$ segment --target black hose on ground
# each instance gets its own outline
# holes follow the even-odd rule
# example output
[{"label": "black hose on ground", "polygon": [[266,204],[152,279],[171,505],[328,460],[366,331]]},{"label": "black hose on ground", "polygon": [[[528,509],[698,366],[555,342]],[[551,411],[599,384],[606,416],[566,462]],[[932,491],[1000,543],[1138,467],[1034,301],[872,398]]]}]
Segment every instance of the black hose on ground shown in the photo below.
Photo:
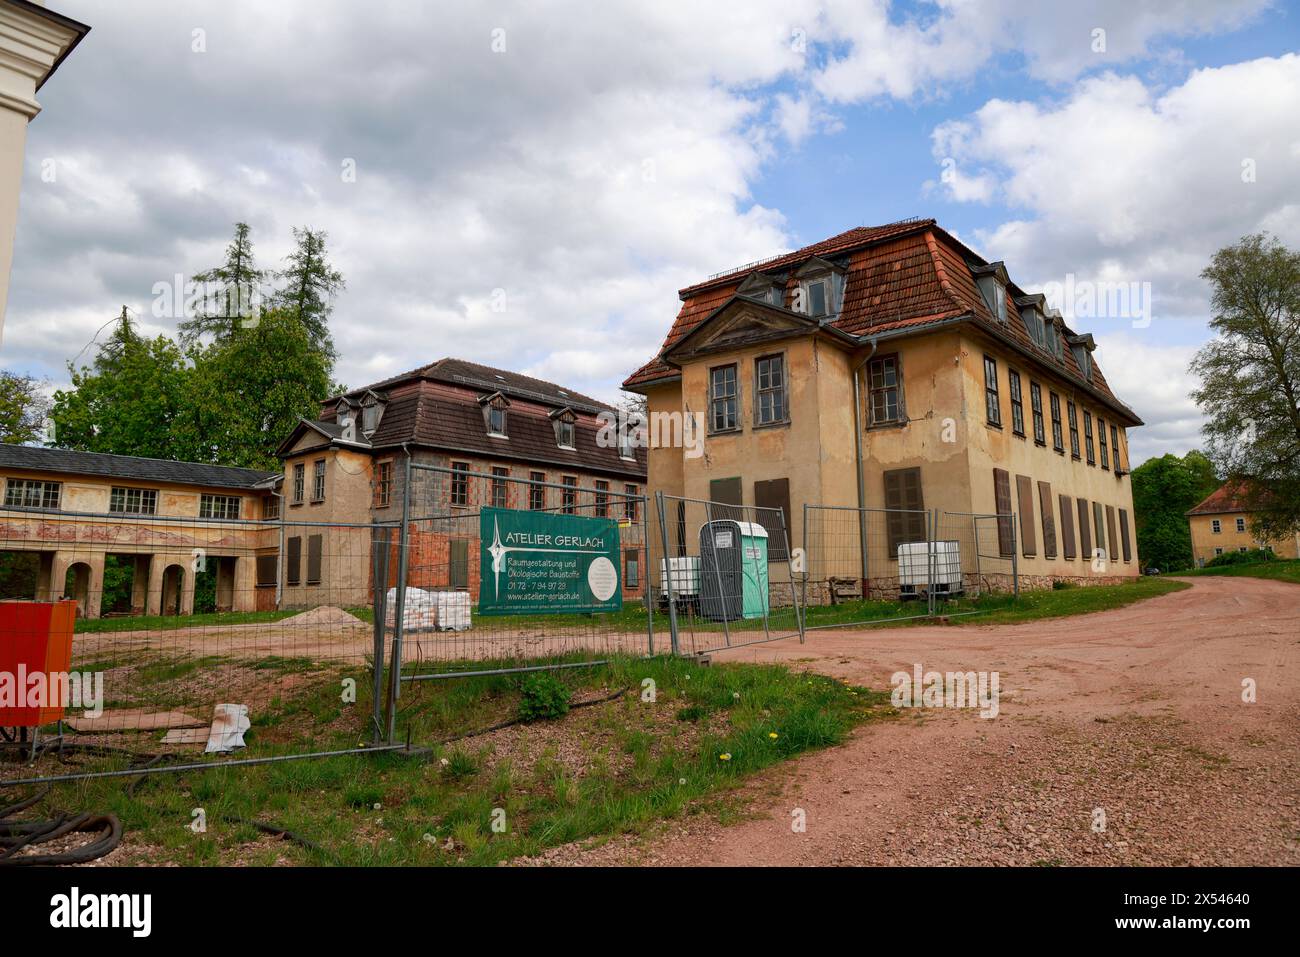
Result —
[{"label": "black hose on ground", "polygon": [[[18,820],[13,816],[32,807],[50,792],[48,787],[30,797],[0,810],[0,866],[46,866],[85,863],[104,857],[120,844],[123,834],[121,823],[115,815],[61,814],[53,819]],[[71,833],[86,833],[94,836],[88,841],[63,852],[18,854],[22,850],[57,840]]]}]

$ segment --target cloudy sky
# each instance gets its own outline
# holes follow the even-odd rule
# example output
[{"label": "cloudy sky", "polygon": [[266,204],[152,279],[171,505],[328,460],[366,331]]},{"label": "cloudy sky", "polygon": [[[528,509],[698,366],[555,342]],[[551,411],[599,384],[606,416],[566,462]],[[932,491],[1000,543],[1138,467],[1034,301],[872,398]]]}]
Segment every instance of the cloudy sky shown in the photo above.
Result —
[{"label": "cloudy sky", "polygon": [[167,2],[51,0],[49,6],[92,25],[92,32],[39,94],[46,111],[32,121],[1,366],[66,383],[66,365],[125,304],[150,332],[172,332],[176,319],[156,308],[154,286],[217,264],[236,220],[250,222],[260,266],[280,266],[295,225],[324,229],[347,284],[332,317],[341,380],[353,387],[449,354],[517,369],[613,400],[622,378],[656,351],[678,307],[676,289],[710,274],[857,226],[932,215],[989,259],[1003,259],[1020,286],[1079,295],[1092,283],[1122,283],[1134,293],[1126,309],[1078,307],[1074,326],[1095,333],[1107,378],[1149,424],[1132,435],[1134,459],[1196,446],[1199,424],[1185,367],[1206,332],[1206,290],[1198,275],[1213,250],[1261,227],[1300,247],[1300,10],[1264,0],[1103,0],[1094,3],[826,0],[625,3]]}]

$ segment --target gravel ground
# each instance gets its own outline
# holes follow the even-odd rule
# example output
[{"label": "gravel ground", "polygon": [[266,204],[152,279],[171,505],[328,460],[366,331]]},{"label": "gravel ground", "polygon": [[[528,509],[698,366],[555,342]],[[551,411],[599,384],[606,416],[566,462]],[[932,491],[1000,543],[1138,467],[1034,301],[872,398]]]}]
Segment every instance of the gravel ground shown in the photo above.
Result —
[{"label": "gravel ground", "polygon": [[[970,710],[908,710],[902,719],[863,726],[845,745],[769,770],[745,787],[746,819],[727,828],[702,816],[667,823],[646,836],[621,838],[596,846],[564,846],[526,863],[556,865],[981,865],[1298,865],[1300,860],[1300,590],[1294,584],[1244,578],[1196,578],[1191,589],[1094,615],[1019,625],[813,632],[805,645],[786,641],[727,652],[717,660],[802,662],[828,674],[884,689],[896,670],[998,671],[1001,682],[1000,714],[986,721]],[[1257,702],[1242,702],[1242,681],[1256,682]],[[805,814],[806,830],[792,828],[796,810]]]}]

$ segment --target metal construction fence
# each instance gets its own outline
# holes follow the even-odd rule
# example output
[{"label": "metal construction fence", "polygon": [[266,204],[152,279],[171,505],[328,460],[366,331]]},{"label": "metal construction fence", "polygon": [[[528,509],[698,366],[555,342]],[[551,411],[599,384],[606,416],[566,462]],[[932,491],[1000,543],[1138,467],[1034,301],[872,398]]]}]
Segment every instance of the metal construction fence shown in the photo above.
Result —
[{"label": "metal construction fence", "polygon": [[801,591],[786,518],[783,509],[721,503],[657,493],[649,543],[650,603],[667,626],[673,654],[697,654],[765,641],[804,636]]},{"label": "metal construction fence", "polygon": [[[311,520],[311,502],[262,518],[164,516],[140,509],[109,514],[28,508],[0,512],[0,598],[75,601],[79,617],[65,669],[86,691],[59,725],[39,721],[0,729],[0,751],[59,756],[36,775],[11,761],[0,764],[0,783],[235,764],[403,747],[422,727],[414,718],[431,698],[421,689],[438,680],[592,666],[617,656],[692,655],[804,636],[817,628],[860,626],[953,611],[952,605],[988,592],[1018,590],[1014,516],[805,505],[796,512],[635,491],[637,487],[589,477],[550,483],[539,474],[407,462],[393,518],[368,524]],[[7,655],[15,634],[0,635],[0,652]]]},{"label": "metal construction fence", "polygon": [[[0,672],[22,671],[28,683],[25,704],[65,705],[63,721],[20,720],[21,706],[0,713],[0,749],[28,756],[53,755],[56,763],[40,767],[46,777],[137,773],[145,760],[153,771],[182,767],[188,759],[235,763],[390,746],[381,717],[384,698],[379,681],[391,639],[374,613],[374,581],[382,581],[395,525],[312,521],[295,508],[281,519],[158,516],[147,502],[134,511],[108,514],[45,509],[5,509],[0,524],[0,599],[75,602],[77,625],[58,663],[39,656],[47,671],[36,677],[25,654],[45,641],[28,623],[25,601],[4,601]],[[0,784],[25,776],[22,765],[0,764]]]},{"label": "metal construction fence", "polygon": [[[802,579],[805,608],[809,608],[810,628],[871,624],[933,616],[949,603],[993,592],[1018,593],[1019,582],[1016,552],[1006,544],[1015,541],[1015,516],[928,510],[913,510],[805,505],[802,514],[802,554],[806,569]],[[856,622],[832,615],[825,624],[817,624],[817,609],[860,601],[899,602],[899,615]]]}]

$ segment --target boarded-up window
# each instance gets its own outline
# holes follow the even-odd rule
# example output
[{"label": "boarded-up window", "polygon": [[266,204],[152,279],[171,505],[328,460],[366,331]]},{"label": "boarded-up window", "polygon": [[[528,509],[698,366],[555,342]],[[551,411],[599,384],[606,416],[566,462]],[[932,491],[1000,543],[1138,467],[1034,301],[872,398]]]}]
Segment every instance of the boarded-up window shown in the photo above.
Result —
[{"label": "boarded-up window", "polygon": [[1057,538],[1051,487],[1050,483],[1041,481],[1038,484],[1043,535],[1044,557],[1054,559],[1057,555]]},{"label": "boarded-up window", "polygon": [[995,490],[995,505],[997,516],[999,553],[1001,557],[1012,557],[1014,553],[1014,539],[1011,514],[1012,510],[1009,478],[1009,474],[1005,469],[993,468]]},{"label": "boarded-up window", "polygon": [[1017,492],[1019,521],[1021,533],[1022,553],[1025,557],[1032,557],[1037,555],[1037,547],[1034,515],[1036,510],[1034,506],[1033,481],[1029,476],[1017,475]]},{"label": "boarded-up window", "polygon": [[1092,538],[1090,528],[1091,518],[1088,501],[1083,498],[1078,498],[1076,503],[1079,523],[1079,541],[1082,558],[1086,561],[1092,561]]},{"label": "boarded-up window", "polygon": [[707,511],[711,520],[726,520],[745,521],[746,517],[743,509],[742,482],[740,477],[710,480],[710,502],[734,506],[735,508],[720,507],[716,504]]},{"label": "boarded-up window", "polygon": [[755,481],[754,486],[754,499],[757,521],[768,531],[768,562],[784,562],[788,560],[788,533],[790,509],[789,481],[786,477],[767,481]]},{"label": "boarded-up window", "polygon": [[1119,561],[1119,551],[1117,543],[1116,518],[1115,507],[1108,505],[1105,506],[1106,516],[1106,523],[1109,546],[1109,555],[1111,562]]},{"label": "boarded-up window", "polygon": [[1131,561],[1131,544],[1129,528],[1128,511],[1122,508],[1119,511],[1119,521],[1123,561],[1127,563]]},{"label": "boarded-up window", "polygon": [[625,563],[624,586],[629,589],[635,589],[640,587],[640,552],[635,550],[625,550]]},{"label": "boarded-up window", "polygon": [[278,559],[276,555],[260,555],[256,557],[256,586],[272,586],[276,584]]},{"label": "boarded-up window", "polygon": [[922,542],[926,541],[926,529],[920,467],[888,470],[883,473],[884,485],[884,503],[887,510],[886,518],[889,559],[896,559],[898,546],[903,543]]},{"label": "boarded-up window", "polygon": [[307,585],[320,585],[322,572],[323,535],[317,534],[308,536],[307,577]]},{"label": "boarded-up window", "polygon": [[301,584],[301,537],[294,536],[288,538],[286,544],[286,559],[287,567],[286,578],[287,584],[294,586]]},{"label": "boarded-up window", "polygon": [[1063,555],[1065,559],[1072,560],[1076,558],[1076,543],[1074,531],[1074,516],[1073,503],[1071,497],[1064,495],[1059,495]]},{"label": "boarded-up window", "polygon": [[1095,543],[1094,550],[1094,556],[1097,552],[1106,553],[1106,535],[1103,514],[1103,508],[1101,504],[1094,502],[1092,505],[1093,512],[1094,538]]},{"label": "boarded-up window", "polygon": [[454,588],[469,588],[469,541],[461,539],[450,540],[449,547],[449,587]]}]

